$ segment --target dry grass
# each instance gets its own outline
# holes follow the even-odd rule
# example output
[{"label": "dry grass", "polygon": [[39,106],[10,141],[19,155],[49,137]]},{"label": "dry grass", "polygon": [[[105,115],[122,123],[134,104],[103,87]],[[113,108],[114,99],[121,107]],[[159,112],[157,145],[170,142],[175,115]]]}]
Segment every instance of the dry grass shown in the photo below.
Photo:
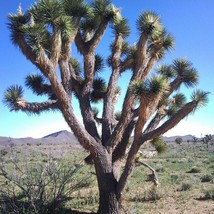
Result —
[{"label": "dry grass", "polygon": [[[213,153],[214,149],[214,145],[210,145],[207,150],[206,145],[199,143],[182,143],[180,146],[175,143],[169,143],[169,148],[167,153],[159,155],[151,159],[143,160],[145,161],[158,171],[158,174],[160,185],[157,190],[154,188],[152,183],[146,181],[149,170],[139,164],[134,171],[124,194],[124,201],[123,205],[125,213],[130,214],[151,214],[155,213],[162,214],[214,214],[214,204],[213,200],[205,197],[205,193],[213,187],[213,179],[210,178],[214,176],[214,158]],[[69,144],[46,145],[42,145],[17,146],[13,145],[13,150],[15,150],[20,165],[25,163],[26,159],[30,163],[34,163],[39,160],[43,160],[45,162],[50,155],[56,159],[60,159],[63,157],[68,156],[72,161],[81,162],[87,154],[83,150],[73,147]],[[96,185],[95,174],[94,176],[94,182],[88,187],[72,194],[71,199],[66,205],[67,208],[78,209],[86,211],[96,211],[98,204],[98,193]],[[12,149],[8,146],[4,146],[0,148],[0,150],[8,151],[4,155],[5,158],[9,158],[9,154]],[[210,179],[206,182],[202,182],[202,178],[206,178],[208,174]],[[195,167],[199,169],[196,173],[190,170]],[[93,171],[93,168],[89,169]],[[191,171],[191,173],[186,172]]]}]

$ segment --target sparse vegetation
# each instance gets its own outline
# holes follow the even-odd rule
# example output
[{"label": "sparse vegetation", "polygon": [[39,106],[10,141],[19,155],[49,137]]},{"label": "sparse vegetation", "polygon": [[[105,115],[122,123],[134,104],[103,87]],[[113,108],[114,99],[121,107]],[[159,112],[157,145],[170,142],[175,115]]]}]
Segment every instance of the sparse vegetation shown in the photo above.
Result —
[{"label": "sparse vegetation", "polygon": [[192,183],[190,181],[186,181],[185,183],[184,181],[178,189],[178,191],[185,191],[189,190],[192,186]]},{"label": "sparse vegetation", "polygon": [[[178,212],[182,213],[183,209],[189,210],[189,213],[195,213],[195,209],[198,210],[198,214],[204,210],[205,205],[208,213],[212,212],[212,181],[208,181],[213,172],[213,157],[212,152],[209,152],[205,144],[195,144],[191,142],[188,144],[177,145],[176,143],[168,143],[168,148],[167,152],[159,154],[147,160],[148,164],[156,169],[160,185],[156,189],[151,181],[147,182],[150,171],[145,169],[139,161],[123,196],[124,198],[123,208],[126,213],[137,213],[152,214],[158,210],[163,213],[167,213],[169,209],[172,214]],[[83,161],[86,154],[84,151],[79,149],[75,151],[72,145],[62,144],[61,145],[55,144],[54,145],[42,144],[38,147],[35,143],[31,147],[25,146],[21,146],[8,147],[2,147],[1,151],[4,149],[9,152],[3,157],[5,166],[7,165],[8,173],[14,172],[11,156],[15,157],[18,167],[23,167],[22,170],[27,166],[31,175],[39,174],[35,178],[41,177],[41,171],[35,171],[37,164],[44,166],[49,165],[51,156],[51,161],[60,165],[68,165],[70,162],[72,170],[75,164],[78,168],[79,161]],[[78,189],[65,197],[63,202],[59,204],[54,204],[57,206],[56,211],[60,209],[60,214],[70,212],[75,208],[84,212],[96,212],[99,202],[98,191],[96,187],[96,181],[92,180],[91,184]],[[9,208],[8,199],[12,197],[5,197],[2,193],[5,188],[5,178],[0,176],[0,195],[1,200],[0,207],[0,213],[6,210],[8,214],[12,207],[11,205]],[[84,179],[88,177],[95,179],[93,167],[85,165],[72,177],[76,183],[79,178]],[[30,213],[33,213],[32,208],[24,202],[28,200],[23,197],[19,208],[16,210],[25,209],[26,214],[30,209]],[[201,173],[185,173],[196,166],[199,167],[202,162],[205,166],[201,168]],[[20,190],[16,187],[16,196],[19,196]],[[47,198],[44,200],[47,205],[50,199]],[[64,154],[63,157],[58,155],[61,151]],[[207,182],[201,183],[204,178]],[[141,149],[146,150],[146,145]],[[172,197],[176,201],[170,201]],[[61,161],[66,159],[66,163]],[[43,214],[48,213],[43,210]],[[204,151],[200,151],[203,147]],[[172,209],[176,206],[176,210]],[[148,144],[149,148],[152,146]]]},{"label": "sparse vegetation", "polygon": [[209,182],[213,180],[213,176],[209,174],[205,174],[207,175],[203,175],[201,178],[201,182]]},{"label": "sparse vegetation", "polygon": [[186,172],[189,173],[200,173],[201,171],[201,169],[199,167],[195,166],[194,166],[188,171]]},{"label": "sparse vegetation", "polygon": [[66,201],[70,200],[72,193],[81,189],[89,186],[93,179],[88,171],[86,175],[84,165],[72,163],[65,159],[58,161],[54,160],[54,158],[50,157],[44,163],[38,160],[35,162],[20,162],[14,154],[17,155],[16,151],[12,151],[10,159],[6,162],[2,157],[0,164],[0,185],[1,183],[0,192],[0,213],[24,213],[47,214],[60,213],[60,210],[63,208]]},{"label": "sparse vegetation", "polygon": [[209,189],[208,189],[205,191],[203,199],[210,199],[214,200],[214,187],[213,187]]},{"label": "sparse vegetation", "polygon": [[[20,5],[16,14],[9,14],[8,21],[11,41],[32,64],[36,67],[39,74],[29,74],[25,80],[25,86],[38,96],[46,96],[47,100],[40,102],[30,102],[25,99],[23,87],[18,85],[9,86],[5,92],[3,102],[12,111],[20,111],[30,114],[39,114],[46,111],[57,110],[61,112],[65,120],[83,148],[88,152],[87,163],[94,163],[99,195],[99,205],[96,213],[108,214],[121,213],[123,197],[128,181],[135,167],[135,159],[142,146],[152,139],[165,133],[174,127],[191,113],[206,105],[208,101],[208,92],[197,89],[194,89],[188,102],[184,95],[178,92],[184,84],[188,89],[197,85],[199,77],[198,72],[190,61],[186,59],[174,59],[170,65],[159,65],[155,71],[154,66],[158,63],[173,49],[175,44],[173,36],[165,28],[159,15],[151,11],[145,11],[140,13],[136,21],[136,26],[138,33],[134,44],[129,44],[127,38],[131,34],[127,19],[122,17],[121,10],[114,5],[108,0],[96,0],[92,1],[76,0],[42,0],[35,3],[24,13]],[[109,38],[109,50],[102,58],[97,49],[108,28],[109,26],[112,34]],[[125,95],[121,105],[121,115],[115,115],[115,106],[122,89]],[[127,84],[122,88],[118,87],[119,79],[127,70],[131,74]],[[74,96],[78,102],[83,123],[79,119],[74,111]],[[150,192],[148,197],[156,200],[156,192]],[[100,72],[104,70],[105,64],[109,73],[102,76]],[[99,106],[100,114],[93,106],[99,102],[103,103]],[[133,132],[133,140],[127,153],[128,143]],[[143,166],[149,168],[155,176],[153,168],[143,162]],[[30,202],[34,209],[37,198]],[[163,151],[163,144],[157,146],[159,151]],[[176,160],[174,166],[180,166]],[[28,143],[29,147],[35,146]],[[154,71],[154,76],[150,74]],[[24,193],[26,198],[29,196]]]}]

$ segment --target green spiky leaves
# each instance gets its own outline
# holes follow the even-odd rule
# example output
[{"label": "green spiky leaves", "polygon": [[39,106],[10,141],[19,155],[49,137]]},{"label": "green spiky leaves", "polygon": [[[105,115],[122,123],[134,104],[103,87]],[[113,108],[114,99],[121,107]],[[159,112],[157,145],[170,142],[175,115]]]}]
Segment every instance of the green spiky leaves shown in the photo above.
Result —
[{"label": "green spiky leaves", "polygon": [[106,85],[105,80],[99,77],[95,79],[93,83],[91,95],[91,101],[95,103],[96,103],[103,99],[104,97],[104,95],[106,91]]},{"label": "green spiky leaves", "polygon": [[164,75],[166,78],[170,79],[174,77],[175,77],[175,75],[174,70],[173,70],[171,65],[159,65],[157,69],[156,69],[159,74]]},{"label": "green spiky leaves", "polygon": [[197,103],[197,107],[202,107],[206,106],[206,105],[208,102],[209,101],[208,96],[210,94],[209,92],[205,92],[201,90],[196,90],[192,93],[191,97],[193,101]]},{"label": "green spiky leaves", "polygon": [[74,70],[75,74],[79,75],[81,71],[81,66],[77,59],[72,57],[71,57],[69,61],[69,63],[72,67]]},{"label": "green spiky leaves", "polygon": [[121,20],[113,22],[112,29],[113,29],[113,33],[116,35],[120,35],[124,38],[128,37],[130,33],[130,29],[127,23],[128,22],[127,19],[121,19]]},{"label": "green spiky leaves", "polygon": [[23,101],[24,103],[23,97],[22,99],[23,95],[23,89],[22,87],[17,85],[13,85],[8,88],[4,94],[4,98],[3,101],[6,106],[11,110],[9,111],[16,111],[18,110],[18,106],[20,103],[20,106]]},{"label": "green spiky leaves", "polygon": [[83,17],[89,15],[90,15],[91,11],[91,8],[87,5],[85,4],[83,0],[64,0],[63,2],[66,14],[67,14],[73,17]]},{"label": "green spiky leaves", "polygon": [[96,17],[101,17],[107,20],[113,20],[117,22],[118,21],[121,19],[120,11],[121,10],[117,8],[112,4],[111,4],[109,0],[95,0],[92,4],[92,8],[94,9],[94,13]]},{"label": "green spiky leaves", "polygon": [[173,63],[172,67],[174,71],[175,72],[177,77],[179,77],[184,84],[188,87],[192,87],[196,85],[197,85],[198,81],[198,73],[194,67],[192,67],[192,63],[189,61],[185,59],[177,59],[173,61]]},{"label": "green spiky leaves", "polygon": [[170,117],[172,116],[181,108],[186,104],[186,98],[184,94],[180,93],[176,94],[171,98],[173,99],[168,99],[167,102],[167,111],[166,111],[168,116]]},{"label": "green spiky leaves", "polygon": [[116,111],[114,117],[118,122],[120,120],[122,112],[121,114],[121,111],[117,111],[117,113]]},{"label": "green spiky leaves", "polygon": [[140,15],[137,21],[137,28],[139,31],[140,32],[152,38],[153,37],[157,38],[156,37],[160,36],[163,30],[163,28],[160,22],[160,17],[155,13],[150,11],[146,11],[141,14]]},{"label": "green spiky leaves", "polygon": [[104,59],[102,58],[103,57],[97,54],[95,56],[95,61],[94,72],[97,73],[101,72],[105,65],[104,63]]},{"label": "green spiky leaves", "polygon": [[57,21],[58,23],[58,19],[64,12],[63,5],[58,2],[60,1],[56,0],[40,0],[39,2],[34,4],[30,11],[32,15],[33,15],[36,22],[49,24],[52,25],[56,24]]},{"label": "green spiky leaves", "polygon": [[167,79],[163,76],[153,76],[152,78],[145,81],[146,82],[139,81],[135,81],[130,85],[130,89],[132,92],[134,94],[140,97],[142,97],[146,99],[148,98],[148,100],[151,96],[156,97],[160,97],[169,90],[169,83]]},{"label": "green spiky leaves", "polygon": [[22,26],[26,24],[29,20],[29,15],[21,15],[23,14],[18,15],[14,14],[10,14],[8,17],[9,22],[8,25],[11,35],[10,33],[11,40],[14,45],[17,45],[18,42],[20,37],[21,37],[25,34],[24,33]]},{"label": "green spiky leaves", "polygon": [[43,76],[42,75],[34,74],[30,74],[32,75],[28,75],[25,80],[25,85],[29,88],[37,95],[47,95],[52,96],[52,90],[51,86],[45,83],[45,80]]}]

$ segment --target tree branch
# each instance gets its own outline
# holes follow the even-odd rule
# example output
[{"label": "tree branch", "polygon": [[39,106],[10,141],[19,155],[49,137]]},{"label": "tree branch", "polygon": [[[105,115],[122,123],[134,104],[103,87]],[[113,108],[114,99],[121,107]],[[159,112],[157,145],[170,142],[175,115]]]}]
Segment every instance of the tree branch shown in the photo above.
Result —
[{"label": "tree branch", "polygon": [[27,102],[23,99],[21,98],[20,97],[15,105],[15,110],[22,110],[20,111],[36,114],[38,114],[44,111],[54,110],[58,110],[59,108],[57,100],[51,100],[44,102]]},{"label": "tree branch", "polygon": [[190,113],[197,107],[197,102],[193,101],[192,101],[183,106],[180,110],[168,120],[159,127],[156,129],[152,131],[142,135],[140,140],[141,144],[140,142],[141,145],[146,141],[161,135],[163,134],[174,127],[175,126],[184,118]]},{"label": "tree branch", "polygon": [[121,52],[123,40],[122,36],[118,35],[115,40],[113,49],[112,58],[112,74],[111,74],[106,93],[104,99],[104,105],[103,114],[102,119],[103,117],[102,126],[102,140],[104,146],[108,140],[109,139],[112,132],[112,128],[114,119],[114,100],[116,89],[116,87],[120,73],[120,62]]}]

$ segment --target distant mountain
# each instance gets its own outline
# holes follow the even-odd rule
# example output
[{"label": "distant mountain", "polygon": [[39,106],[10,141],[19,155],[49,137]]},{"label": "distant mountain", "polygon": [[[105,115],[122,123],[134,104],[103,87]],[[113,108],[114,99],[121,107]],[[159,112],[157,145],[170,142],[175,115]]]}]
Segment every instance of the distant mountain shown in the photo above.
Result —
[{"label": "distant mountain", "polygon": [[176,138],[182,138],[183,141],[189,141],[187,140],[192,141],[193,137],[193,135],[185,135],[183,136],[173,136],[169,137],[163,136],[162,137],[164,141],[169,142],[175,141]]},{"label": "distant mountain", "polygon": [[42,139],[47,140],[50,142],[51,141],[53,141],[53,143],[57,143],[55,142],[62,143],[71,143],[75,144],[73,143],[77,144],[78,142],[76,138],[73,133],[72,133],[68,131],[64,130],[62,131],[56,132],[49,135],[43,137]]},{"label": "distant mountain", "polygon": [[[37,139],[29,137],[25,138],[16,138],[4,137],[0,137],[0,145],[7,145],[14,144],[18,145],[37,144],[63,144],[67,143],[77,147],[81,147],[78,142],[78,141],[74,135],[74,134],[68,131],[64,130],[58,132],[56,132],[43,137]],[[184,142],[188,140],[190,141],[194,138],[193,137],[192,135],[187,135],[183,136],[173,136],[169,137],[163,136],[162,137],[165,142],[174,142],[176,138],[180,137],[182,138]],[[212,136],[214,140],[214,135],[212,135]],[[133,140],[132,136],[130,140]]]},{"label": "distant mountain", "polygon": [[73,133],[63,130],[64,131],[60,131],[37,139],[29,137],[25,138],[16,138],[4,137],[0,137],[0,145],[7,145],[14,144],[18,145],[37,144],[62,144],[66,143],[71,144],[77,146],[79,146],[78,142]]}]

